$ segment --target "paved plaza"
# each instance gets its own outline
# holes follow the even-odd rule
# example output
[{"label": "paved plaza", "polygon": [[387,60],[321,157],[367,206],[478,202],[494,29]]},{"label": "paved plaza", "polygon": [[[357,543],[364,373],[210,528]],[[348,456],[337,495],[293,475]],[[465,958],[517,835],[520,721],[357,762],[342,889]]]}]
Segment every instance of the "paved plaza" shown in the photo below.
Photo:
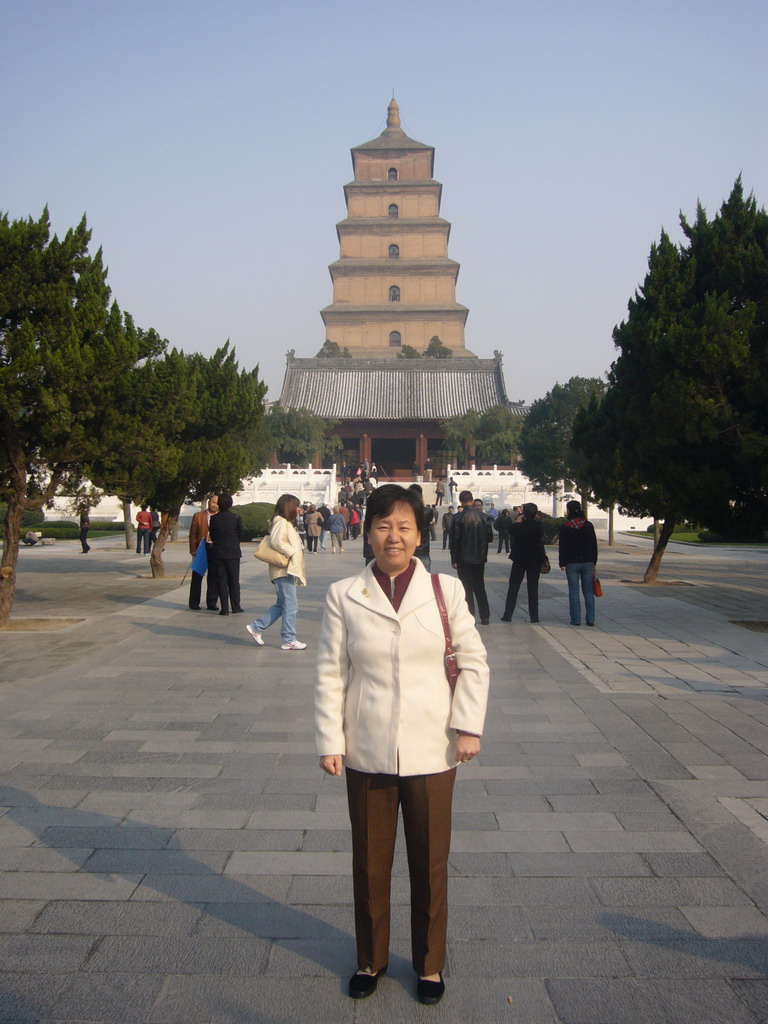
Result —
[{"label": "paved plaza", "polygon": [[[540,625],[528,624],[524,586],[512,626],[499,623],[510,562],[492,553],[487,572],[493,623],[483,631],[491,668],[491,695],[482,755],[458,774],[451,859],[449,945],[445,1000],[436,1008],[418,1004],[410,965],[407,868],[400,840],[393,877],[393,940],[389,970],[373,999],[357,1002],[346,997],[346,981],[355,968],[349,831],[343,782],[320,773],[311,734],[313,669],[325,590],[330,581],[362,567],[359,540],[341,556],[307,555],[309,586],[300,596],[299,637],[310,644],[305,652],[282,652],[276,626],[257,649],[244,630],[251,616],[188,611],[185,540],[167,550],[167,580],[138,579],[148,560],[100,538],[86,557],[74,542],[21,552],[16,618],[78,619],[58,630],[0,633],[0,1021],[5,1022],[91,1022],[165,1024],[415,1022],[537,1024],[733,1024],[768,1022],[768,634],[733,623],[768,621],[767,549],[743,551],[672,546],[661,571],[671,585],[638,588],[651,549],[639,538],[621,538],[615,550],[601,547],[602,597],[594,630],[569,626],[565,581],[556,568],[540,584]],[[246,554],[242,566],[244,608],[256,614],[272,600],[265,566]],[[433,568],[451,571],[444,551],[436,549]]]}]

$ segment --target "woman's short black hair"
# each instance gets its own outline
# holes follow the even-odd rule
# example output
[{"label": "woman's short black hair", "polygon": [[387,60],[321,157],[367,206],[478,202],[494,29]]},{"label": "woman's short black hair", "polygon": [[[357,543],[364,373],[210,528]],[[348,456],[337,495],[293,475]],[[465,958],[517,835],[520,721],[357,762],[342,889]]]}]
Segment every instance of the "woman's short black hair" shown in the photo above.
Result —
[{"label": "woman's short black hair", "polygon": [[221,493],[218,498],[218,505],[219,511],[227,511],[232,507],[233,499],[231,495],[227,493]]},{"label": "woman's short black hair", "polygon": [[403,504],[411,508],[415,516],[417,531],[422,533],[424,520],[424,506],[421,496],[414,491],[395,484],[385,484],[375,489],[369,496],[366,502],[366,512],[364,526],[364,534],[368,533],[374,518],[383,518],[389,516],[396,505]]},{"label": "woman's short black hair", "polygon": [[538,511],[538,506],[534,503],[530,502],[523,505],[523,515],[525,519],[533,519],[536,515]]},{"label": "woman's short black hair", "polygon": [[581,502],[575,499],[567,501],[566,508],[567,518],[569,519],[581,517],[583,513]]}]

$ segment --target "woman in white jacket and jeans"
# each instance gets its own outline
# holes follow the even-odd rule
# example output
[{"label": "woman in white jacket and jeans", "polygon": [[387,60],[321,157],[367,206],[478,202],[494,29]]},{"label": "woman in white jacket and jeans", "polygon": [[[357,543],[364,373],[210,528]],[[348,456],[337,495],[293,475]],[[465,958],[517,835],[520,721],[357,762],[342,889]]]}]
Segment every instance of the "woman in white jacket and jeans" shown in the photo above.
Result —
[{"label": "woman in white jacket and jeans", "polygon": [[444,669],[445,637],[432,580],[414,553],[421,536],[424,514],[420,495],[396,485],[383,485],[368,498],[365,532],[375,558],[360,575],[330,585],[321,632],[315,707],[317,746],[321,768],[333,777],[345,770],[352,832],[355,923],[359,971],[349,980],[349,995],[358,999],[372,995],[388,963],[390,920],[390,879],[399,805],[402,809],[411,884],[412,963],[417,975],[417,995],[422,1003],[435,1004],[443,995],[447,916],[447,867],[451,826],[451,805],[456,766],[479,754],[488,691],[489,673],[484,648],[466,604],[462,584],[453,576],[439,576],[459,672],[453,695]]},{"label": "woman in white jacket and jeans", "polygon": [[270,527],[270,543],[272,548],[289,559],[285,567],[269,564],[269,576],[276,589],[275,604],[245,628],[258,646],[264,646],[262,634],[272,623],[281,617],[281,650],[305,650],[308,644],[298,641],[296,631],[296,619],[298,610],[297,587],[306,585],[304,562],[304,551],[301,540],[295,526],[300,499],[290,494],[283,494],[276,503]]}]

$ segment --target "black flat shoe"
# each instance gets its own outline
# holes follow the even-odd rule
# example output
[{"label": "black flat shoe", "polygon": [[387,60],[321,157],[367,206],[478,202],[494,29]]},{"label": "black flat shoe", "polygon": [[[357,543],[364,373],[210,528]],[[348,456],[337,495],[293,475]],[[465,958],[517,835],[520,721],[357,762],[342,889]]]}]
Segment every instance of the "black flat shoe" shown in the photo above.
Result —
[{"label": "black flat shoe", "polygon": [[420,979],[417,981],[417,995],[420,1002],[426,1005],[433,1005],[439,1003],[443,996],[445,991],[445,985],[441,974],[438,982]]},{"label": "black flat shoe", "polygon": [[376,990],[379,977],[386,973],[387,965],[374,974],[370,974],[363,972],[357,972],[350,978],[348,986],[348,992],[351,998],[362,999],[371,996]]},{"label": "black flat shoe", "polygon": [[486,618],[487,619],[481,619],[480,624],[481,625],[485,626],[490,624],[490,620]]},{"label": "black flat shoe", "polygon": [[504,622],[509,623],[512,621],[512,617],[502,616],[500,620],[500,621]]},{"label": "black flat shoe", "polygon": [[223,611],[219,611],[219,615],[222,616],[227,616],[229,615],[229,611],[225,611],[221,610]]}]

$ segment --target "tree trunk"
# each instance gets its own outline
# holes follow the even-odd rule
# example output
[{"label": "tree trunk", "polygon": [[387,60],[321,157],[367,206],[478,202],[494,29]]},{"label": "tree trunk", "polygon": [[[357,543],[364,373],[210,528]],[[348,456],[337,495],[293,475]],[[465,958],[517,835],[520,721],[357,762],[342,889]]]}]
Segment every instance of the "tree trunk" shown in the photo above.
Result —
[{"label": "tree trunk", "polygon": [[3,526],[3,546],[2,559],[0,563],[0,627],[7,625],[10,619],[15,595],[16,575],[16,567],[20,544],[20,537],[24,505],[19,503],[17,495],[12,493],[9,499],[7,511]]},{"label": "tree trunk", "polygon": [[161,524],[156,541],[153,545],[150,556],[150,562],[153,578],[165,578],[165,568],[162,556],[165,545],[178,520],[180,512],[180,506],[161,514]]},{"label": "tree trunk", "polygon": [[612,504],[609,509],[608,530],[608,545],[613,547],[615,543],[614,524],[614,507]]},{"label": "tree trunk", "polygon": [[675,517],[667,517],[664,520],[650,561],[645,573],[643,582],[647,584],[655,582],[659,574],[661,561],[676,523]]},{"label": "tree trunk", "polygon": [[135,543],[135,532],[132,521],[131,514],[131,506],[132,504],[130,500],[123,500],[122,504],[125,534],[125,545],[127,550],[133,550]]}]

